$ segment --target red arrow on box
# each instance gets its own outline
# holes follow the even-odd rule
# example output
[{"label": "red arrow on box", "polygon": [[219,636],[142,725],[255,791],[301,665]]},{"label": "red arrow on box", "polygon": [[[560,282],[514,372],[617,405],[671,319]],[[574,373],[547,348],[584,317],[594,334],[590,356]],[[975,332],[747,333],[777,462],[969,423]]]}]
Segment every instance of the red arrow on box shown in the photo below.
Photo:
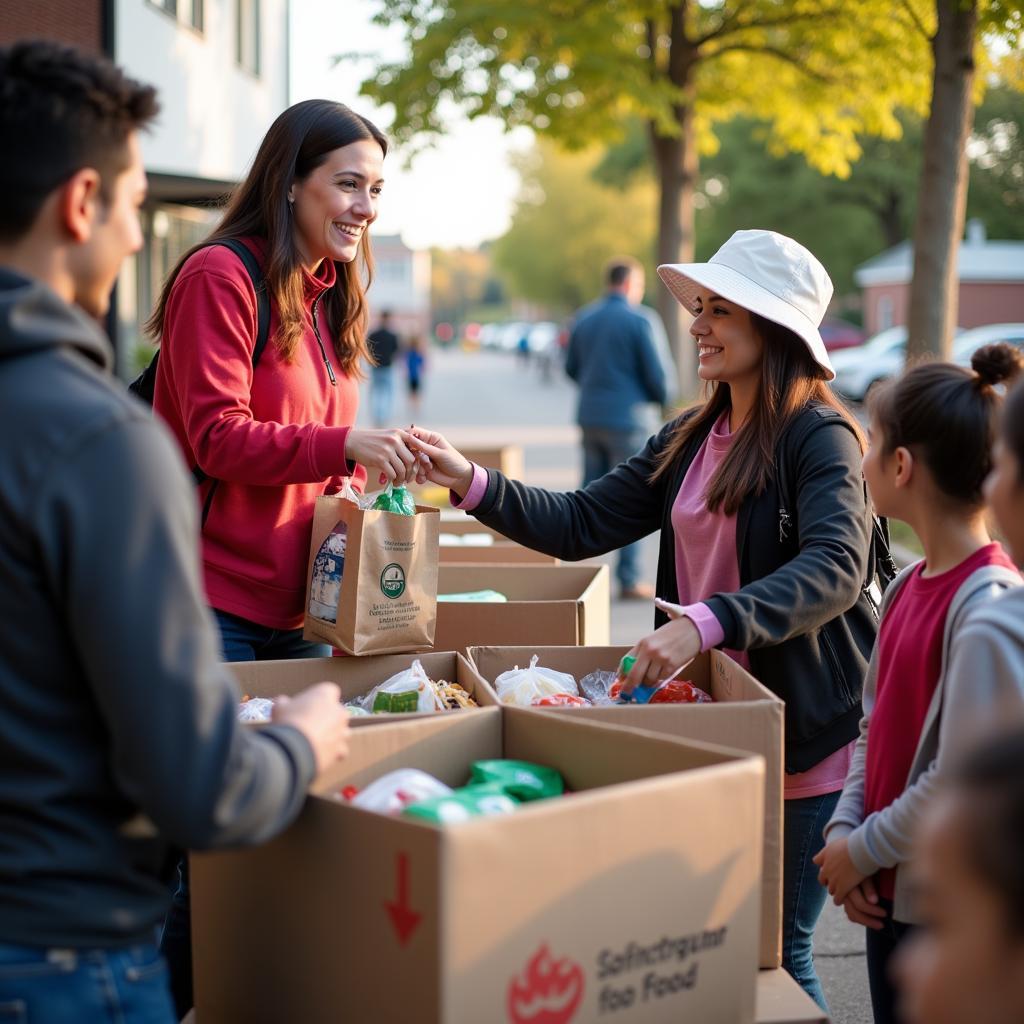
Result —
[{"label": "red arrow on box", "polygon": [[406,945],[422,919],[422,915],[410,908],[409,901],[409,869],[408,856],[405,852],[397,854],[397,897],[395,901],[384,904],[396,933],[400,945]]}]

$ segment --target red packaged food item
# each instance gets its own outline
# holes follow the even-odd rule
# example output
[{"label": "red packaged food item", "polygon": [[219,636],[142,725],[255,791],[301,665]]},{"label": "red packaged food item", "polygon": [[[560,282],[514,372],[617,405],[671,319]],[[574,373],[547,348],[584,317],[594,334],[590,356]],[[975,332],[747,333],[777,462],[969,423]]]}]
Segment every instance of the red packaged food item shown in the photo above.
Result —
[{"label": "red packaged food item", "polygon": [[536,698],[531,702],[531,706],[538,707],[571,707],[590,706],[591,702],[585,698],[578,695],[565,693],[557,693],[542,697]]},{"label": "red packaged food item", "polygon": [[[707,693],[688,680],[671,680],[659,685],[649,700],[649,704],[674,703],[708,703],[713,702],[713,698]],[[615,681],[609,691],[609,697],[613,700],[618,700],[622,687],[622,681]]]}]

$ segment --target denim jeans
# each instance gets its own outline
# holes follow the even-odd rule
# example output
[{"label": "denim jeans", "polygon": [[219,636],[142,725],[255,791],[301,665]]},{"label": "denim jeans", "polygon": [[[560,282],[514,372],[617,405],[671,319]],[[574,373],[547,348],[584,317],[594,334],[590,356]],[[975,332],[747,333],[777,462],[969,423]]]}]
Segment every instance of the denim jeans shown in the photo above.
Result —
[{"label": "denim jeans", "polygon": [[371,369],[371,380],[370,395],[372,417],[375,427],[386,427],[391,425],[394,394],[394,371],[392,365],[375,367]]},{"label": "denim jeans", "polygon": [[910,924],[892,920],[892,902],[883,898],[878,902],[888,913],[883,929],[878,930],[866,928],[866,958],[872,1007],[875,1024],[897,1024],[897,993],[891,975],[891,962],[896,951],[913,928]]},{"label": "denim jeans", "polygon": [[[215,609],[215,614],[220,630],[225,662],[239,662],[290,659],[331,656],[331,645],[311,643],[302,638],[302,630],[275,630]],[[178,877],[160,940],[160,950],[166,958],[170,974],[170,986],[176,1011],[181,1018],[192,1008],[193,1001],[188,862],[184,855],[178,865]],[[1,1016],[0,1024],[5,1024]]]},{"label": "denim jeans", "polygon": [[168,983],[167,965],[154,946],[148,945],[119,949],[49,949],[0,943],[0,1021],[4,1024],[176,1024]]},{"label": "denim jeans", "polygon": [[325,657],[331,656],[331,645],[314,643],[303,639],[301,628],[293,630],[279,630],[264,626],[215,609],[215,614],[221,634],[224,660],[228,662],[240,662]]},{"label": "denim jeans", "polygon": [[834,811],[841,793],[836,792],[825,795],[784,801],[783,888],[783,966],[808,994],[828,1014],[828,1005],[814,968],[813,955],[813,933],[828,894],[818,881],[818,868],[811,859],[824,847],[823,829]]},{"label": "denim jeans", "polygon": [[[649,435],[643,430],[620,430],[583,426],[581,430],[584,461],[583,478],[583,487],[603,476],[643,448]],[[621,588],[628,588],[638,584],[640,577],[640,558],[641,544],[636,542],[620,548],[616,571],[616,577]]]}]

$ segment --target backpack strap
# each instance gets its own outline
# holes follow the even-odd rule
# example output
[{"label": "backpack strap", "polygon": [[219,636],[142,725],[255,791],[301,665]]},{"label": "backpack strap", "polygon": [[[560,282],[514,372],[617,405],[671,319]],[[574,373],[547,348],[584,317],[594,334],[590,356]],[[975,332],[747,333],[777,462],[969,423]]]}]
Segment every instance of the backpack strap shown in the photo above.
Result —
[{"label": "backpack strap", "polygon": [[[246,270],[254,288],[257,304],[257,332],[252,357],[252,368],[256,368],[269,340],[271,311],[268,289],[262,269],[250,249],[237,238],[224,238],[212,243],[229,249],[238,256]],[[219,481],[213,479],[205,499],[201,516],[201,528],[205,526]],[[210,478],[197,464],[191,471],[197,483],[201,484]]]}]

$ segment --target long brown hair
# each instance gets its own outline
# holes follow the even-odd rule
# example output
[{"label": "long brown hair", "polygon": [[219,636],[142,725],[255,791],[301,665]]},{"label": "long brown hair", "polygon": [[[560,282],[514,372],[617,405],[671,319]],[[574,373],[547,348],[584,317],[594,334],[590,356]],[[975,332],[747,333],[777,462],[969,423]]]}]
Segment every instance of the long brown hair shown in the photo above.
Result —
[{"label": "long brown hair", "polygon": [[[164,284],[157,306],[145,327],[156,338],[163,330],[168,299],[183,264],[198,250],[222,239],[255,236],[267,239],[265,278],[278,313],[279,325],[274,343],[284,359],[291,359],[310,319],[305,306],[301,262],[294,240],[287,195],[293,181],[303,181],[334,150],[361,140],[375,140],[387,154],[387,138],[368,120],[342,104],[326,100],[308,100],[292,105],[278,116],[263,139],[249,174],[233,193],[218,227],[204,240],[183,255]],[[337,281],[324,296],[323,306],[341,369],[349,376],[362,377],[361,360],[368,357],[366,338],[367,310],[363,286],[372,280],[373,265],[368,235],[364,232],[359,247],[360,258],[348,263],[336,263]]]},{"label": "long brown hair", "polygon": [[[790,330],[751,312],[751,323],[764,342],[758,398],[749,417],[739,429],[730,450],[709,483],[705,499],[708,510],[734,515],[748,494],[758,495],[765,490],[774,472],[776,447],[781,436],[797,415],[811,402],[821,403],[835,409],[852,427],[863,451],[866,443],[862,429],[846,407],[836,397],[825,380],[825,372],[812,358],[803,341]],[[706,432],[731,405],[731,389],[725,382],[707,382],[704,404],[693,407],[692,414],[681,420],[650,478],[652,483],[667,473],[692,438]]]}]

